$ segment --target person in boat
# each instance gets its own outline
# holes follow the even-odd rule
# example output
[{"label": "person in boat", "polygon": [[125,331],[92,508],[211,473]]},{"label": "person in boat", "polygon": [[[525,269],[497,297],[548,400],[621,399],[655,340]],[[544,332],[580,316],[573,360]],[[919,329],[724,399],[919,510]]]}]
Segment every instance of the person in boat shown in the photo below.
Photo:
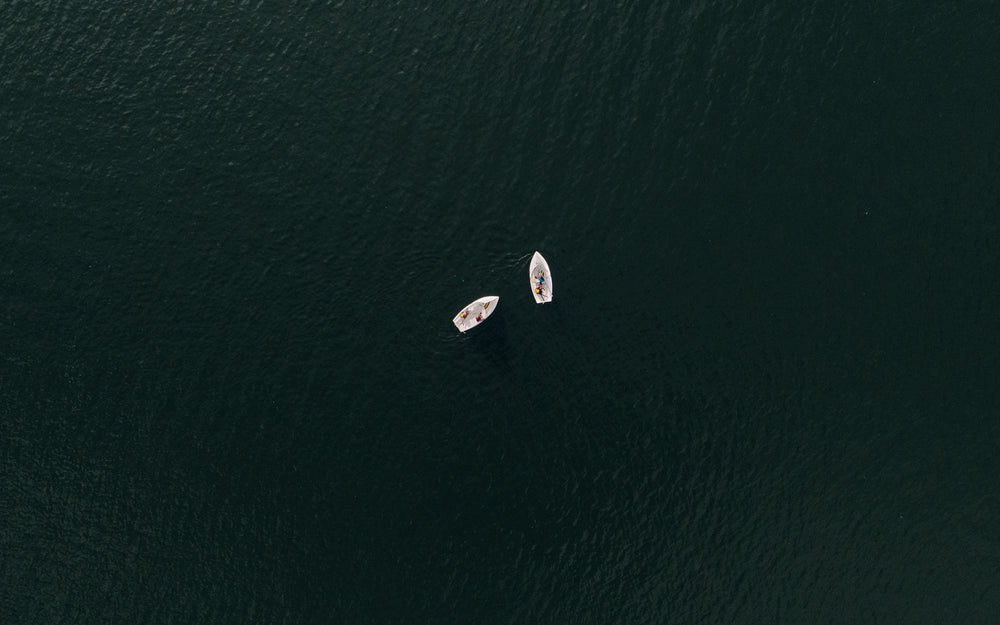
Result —
[{"label": "person in boat", "polygon": [[467,310],[466,310],[460,315],[462,319],[465,319],[469,315],[469,311]]},{"label": "person in boat", "polygon": [[477,315],[476,320],[477,322],[481,322],[483,318],[482,314],[480,313],[481,314]]}]

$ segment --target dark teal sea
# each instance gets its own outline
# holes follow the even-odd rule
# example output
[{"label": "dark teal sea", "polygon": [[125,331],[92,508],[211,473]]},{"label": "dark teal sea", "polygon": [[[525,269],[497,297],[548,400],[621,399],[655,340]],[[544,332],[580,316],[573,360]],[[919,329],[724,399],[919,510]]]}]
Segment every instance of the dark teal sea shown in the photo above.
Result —
[{"label": "dark teal sea", "polygon": [[[1000,616],[1000,4],[985,1],[651,0],[591,2],[383,1],[0,1],[0,620],[1,624],[474,624],[478,625],[997,624]],[[527,260],[535,249],[547,256],[556,288],[554,303],[538,307],[529,293]],[[494,293],[500,305],[483,326],[460,335],[450,320],[468,301]]]}]

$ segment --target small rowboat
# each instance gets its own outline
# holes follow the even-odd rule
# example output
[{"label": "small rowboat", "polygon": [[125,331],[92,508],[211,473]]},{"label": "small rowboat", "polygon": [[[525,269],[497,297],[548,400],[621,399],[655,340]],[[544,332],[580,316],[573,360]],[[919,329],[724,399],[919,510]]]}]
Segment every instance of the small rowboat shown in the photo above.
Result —
[{"label": "small rowboat", "polygon": [[458,313],[453,320],[454,325],[462,332],[466,332],[469,329],[478,325],[492,314],[496,309],[499,298],[498,296],[486,296],[476,300],[469,304]]},{"label": "small rowboat", "polygon": [[553,301],[553,283],[550,271],[547,262],[539,252],[535,251],[529,265],[529,275],[532,293],[536,303],[547,303]]}]

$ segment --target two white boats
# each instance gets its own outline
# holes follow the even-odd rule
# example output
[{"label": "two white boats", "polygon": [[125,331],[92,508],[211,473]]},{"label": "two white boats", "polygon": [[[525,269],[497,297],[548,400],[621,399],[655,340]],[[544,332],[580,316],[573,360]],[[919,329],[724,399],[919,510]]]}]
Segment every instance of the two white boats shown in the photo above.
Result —
[{"label": "two white boats", "polygon": [[[547,303],[553,300],[553,283],[548,264],[542,255],[537,250],[532,257],[529,266],[529,276],[532,294],[536,303]],[[474,301],[461,310],[452,321],[461,333],[465,331],[482,323],[496,310],[500,296],[485,296]]]}]

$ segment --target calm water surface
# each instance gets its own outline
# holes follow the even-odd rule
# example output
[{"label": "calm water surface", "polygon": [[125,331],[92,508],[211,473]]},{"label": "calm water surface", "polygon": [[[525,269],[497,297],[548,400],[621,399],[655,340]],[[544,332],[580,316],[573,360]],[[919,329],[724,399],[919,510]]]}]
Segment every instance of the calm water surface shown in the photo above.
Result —
[{"label": "calm water surface", "polygon": [[[999,80],[995,71],[1000,11],[990,3],[649,2],[163,2],[43,3],[12,0],[0,9],[0,621],[21,623],[995,623],[1000,610],[1000,354]],[[527,286],[527,261],[536,248],[546,254],[559,289],[552,305],[535,306]],[[462,305],[487,293],[502,298],[489,323],[463,336],[449,322]]]}]

